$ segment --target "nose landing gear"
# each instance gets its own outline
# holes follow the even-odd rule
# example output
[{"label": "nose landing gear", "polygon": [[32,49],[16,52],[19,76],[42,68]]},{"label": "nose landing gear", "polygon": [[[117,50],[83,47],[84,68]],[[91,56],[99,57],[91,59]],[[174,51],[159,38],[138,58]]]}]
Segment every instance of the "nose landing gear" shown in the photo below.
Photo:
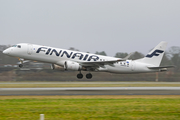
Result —
[{"label": "nose landing gear", "polygon": [[23,66],[23,59],[19,58],[19,61],[22,63],[18,65],[20,66],[18,67],[22,68]]},{"label": "nose landing gear", "polygon": [[19,64],[19,67],[22,68],[23,66],[23,64]]}]

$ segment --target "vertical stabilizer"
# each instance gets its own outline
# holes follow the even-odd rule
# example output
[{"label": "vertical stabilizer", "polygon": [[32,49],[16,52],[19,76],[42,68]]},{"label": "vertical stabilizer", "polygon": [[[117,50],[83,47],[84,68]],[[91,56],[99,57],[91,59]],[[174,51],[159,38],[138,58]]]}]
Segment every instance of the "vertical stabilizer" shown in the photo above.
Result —
[{"label": "vertical stabilizer", "polygon": [[138,60],[136,61],[141,62],[145,63],[150,64],[157,67],[159,66],[162,60],[163,56],[164,55],[167,44],[168,43],[163,41],[161,42],[152,50],[151,51],[151,52],[147,54],[144,58]]}]

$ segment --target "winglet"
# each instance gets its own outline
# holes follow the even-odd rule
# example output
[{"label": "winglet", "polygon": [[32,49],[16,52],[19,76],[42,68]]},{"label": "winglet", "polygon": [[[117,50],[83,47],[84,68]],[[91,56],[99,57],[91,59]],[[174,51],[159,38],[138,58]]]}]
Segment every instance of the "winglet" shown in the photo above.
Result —
[{"label": "winglet", "polygon": [[119,61],[125,61],[129,59],[129,58],[135,53],[133,52],[129,54],[124,58],[117,60]]},{"label": "winglet", "polygon": [[127,60],[128,59],[135,53],[133,52],[132,52],[124,58],[123,59]]}]

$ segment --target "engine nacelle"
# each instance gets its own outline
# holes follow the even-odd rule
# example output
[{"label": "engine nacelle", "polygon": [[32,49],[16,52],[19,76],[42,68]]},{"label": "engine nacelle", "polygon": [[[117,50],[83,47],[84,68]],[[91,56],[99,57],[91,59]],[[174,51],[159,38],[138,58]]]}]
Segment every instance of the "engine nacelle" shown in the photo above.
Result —
[{"label": "engine nacelle", "polygon": [[79,63],[71,61],[65,61],[64,65],[64,69],[67,70],[73,70],[77,71],[81,70],[82,66],[80,65],[79,64]]},{"label": "engine nacelle", "polygon": [[56,70],[54,69],[59,70],[64,70],[63,67],[60,66],[55,64],[51,64],[51,69]]}]

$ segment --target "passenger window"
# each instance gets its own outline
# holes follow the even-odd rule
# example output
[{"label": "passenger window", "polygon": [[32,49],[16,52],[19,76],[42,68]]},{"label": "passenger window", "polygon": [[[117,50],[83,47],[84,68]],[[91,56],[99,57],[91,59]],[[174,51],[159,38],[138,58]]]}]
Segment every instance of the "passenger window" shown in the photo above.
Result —
[{"label": "passenger window", "polygon": [[19,45],[16,47],[21,48],[21,46]]}]

